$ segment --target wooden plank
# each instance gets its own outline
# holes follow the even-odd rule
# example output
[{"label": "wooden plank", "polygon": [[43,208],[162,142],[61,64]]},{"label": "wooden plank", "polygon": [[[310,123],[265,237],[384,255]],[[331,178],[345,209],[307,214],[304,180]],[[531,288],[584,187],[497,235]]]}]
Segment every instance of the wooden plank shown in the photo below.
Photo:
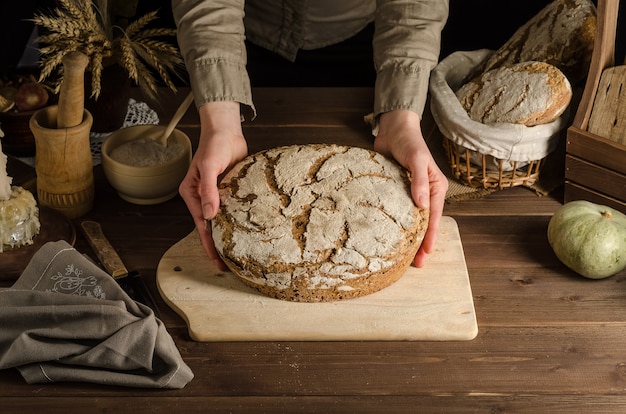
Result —
[{"label": "wooden plank", "polygon": [[129,403],[135,398],[176,398],[181,402],[188,398],[214,397],[341,396],[363,397],[380,396],[435,396],[450,395],[511,397],[524,395],[560,397],[566,399],[571,395],[624,396],[626,385],[624,338],[625,323],[617,325],[583,325],[567,327],[490,327],[480,332],[476,340],[459,342],[249,342],[195,343],[174,331],[174,338],[196,376],[184,389],[159,392],[152,390],[94,386],[89,384],[25,384],[15,372],[0,377],[0,398],[4,403],[28,394],[34,400],[51,396],[60,400],[91,397],[100,400],[108,398]]},{"label": "wooden plank", "polygon": [[373,88],[364,87],[359,88],[253,88],[253,97],[258,114],[256,120],[245,122],[250,126],[311,125],[342,126],[354,124],[365,124],[364,116],[373,111],[373,103],[374,93]]},{"label": "wooden plank", "polygon": [[[246,414],[300,412],[334,414],[357,413],[361,414],[402,413],[410,412],[460,414],[469,412],[535,414],[542,412],[555,414],[623,414],[626,410],[626,397],[619,395],[600,395],[578,394],[560,396],[548,395],[530,395],[520,392],[515,394],[500,395],[472,393],[464,395],[428,395],[406,396],[390,395],[356,396],[331,395],[325,396],[216,396],[198,397],[194,396],[183,398],[172,396],[129,397],[125,399],[124,407],[127,412],[149,412],[155,414],[171,414],[174,406],[176,412],[194,413],[229,413]],[[76,412],[102,413],[119,412],[121,404],[118,398],[111,399],[82,397],[64,398],[47,397],[43,398],[21,397],[3,401],[3,410],[7,413],[23,413],[41,411],[47,414],[66,414],[68,405]]]},{"label": "wooden plank", "polygon": [[[534,328],[506,327],[489,327],[472,342],[361,342],[351,343],[313,342],[241,343],[207,344],[194,350],[199,357],[188,359],[192,369],[203,378],[219,378],[221,387],[217,395],[361,395],[478,395],[482,394],[517,395],[522,393],[527,395],[622,394],[626,381],[622,373],[626,352],[622,349],[624,324],[617,326],[538,327]],[[192,382],[186,392],[194,396],[216,394]],[[386,384],[394,384],[392,391]]]},{"label": "wooden plank", "polygon": [[330,144],[335,143],[372,149],[374,139],[363,124],[360,129],[345,130],[345,128],[313,127],[309,126],[283,127],[244,128],[244,133],[247,139],[248,145],[248,149],[250,154],[270,148],[285,145],[316,143],[325,143]]},{"label": "wooden plank", "polygon": [[[566,150],[568,154],[626,175],[626,147],[613,141],[589,133],[574,127],[570,127],[567,132],[567,137]],[[566,179],[569,178],[566,171]]]},{"label": "wooden plank", "polygon": [[626,213],[626,202],[621,201],[585,187],[573,182],[566,181],[565,186],[565,202],[569,202],[575,200],[586,200],[598,204],[605,205]]},{"label": "wooden plank", "polygon": [[622,65],[605,69],[602,74],[588,125],[588,132],[608,139],[622,145],[626,145],[626,101],[622,93],[623,89],[626,89],[626,66]]},{"label": "wooden plank", "polygon": [[565,164],[566,178],[570,181],[591,189],[597,192],[620,200],[626,196],[626,176],[573,156],[567,154]]},{"label": "wooden plank", "polygon": [[[626,297],[620,290],[626,277],[626,273],[622,271],[613,277],[599,281],[584,279],[554,259],[549,261],[551,267],[532,269],[523,268],[495,271],[491,268],[479,267],[469,269],[480,330],[488,330],[494,327],[508,326],[526,330],[530,327],[552,326],[567,329],[574,326],[584,327],[603,326],[612,330],[624,329],[623,316],[623,307]],[[535,299],[540,295],[546,297],[541,300]],[[494,250],[493,246],[484,250]]]},{"label": "wooden plank", "polygon": [[[365,124],[364,117],[373,110],[373,88],[366,87],[358,88],[253,88],[253,96],[258,116],[253,120],[247,118],[244,122],[244,127],[284,126],[340,126]],[[159,90],[162,99],[159,106],[155,108],[161,124],[166,124],[171,116],[186,96],[188,89],[182,89],[176,94],[164,88]],[[180,121],[179,126],[199,126],[199,116],[193,104]]]},{"label": "wooden plank", "polygon": [[533,190],[521,186],[497,191],[484,197],[448,203],[444,207],[444,214],[455,217],[464,216],[541,216],[552,215],[562,204],[563,195],[560,189],[547,196],[539,196]]}]

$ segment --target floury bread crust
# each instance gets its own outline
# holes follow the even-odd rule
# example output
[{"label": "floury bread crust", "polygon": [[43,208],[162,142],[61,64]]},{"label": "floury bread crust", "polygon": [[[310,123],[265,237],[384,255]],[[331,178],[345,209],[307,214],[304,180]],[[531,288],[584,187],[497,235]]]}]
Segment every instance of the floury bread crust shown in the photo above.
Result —
[{"label": "floury bread crust", "polygon": [[325,302],[364,296],[385,288],[399,279],[411,263],[423,239],[427,226],[428,211],[418,209],[412,201],[408,173],[393,161],[375,152],[360,148],[332,145],[317,144],[280,147],[251,155],[235,166],[220,183],[221,209],[212,224],[213,238],[217,250],[228,267],[246,283],[269,296],[285,300],[305,302]]},{"label": "floury bread crust", "polygon": [[522,124],[528,127],[553,122],[563,114],[570,102],[572,95],[572,88],[566,76],[555,66],[542,62],[524,62],[508,67],[503,67],[491,70],[485,73],[462,86],[456,93],[459,100],[471,119],[486,124],[505,123]]},{"label": "floury bread crust", "polygon": [[597,20],[595,4],[590,0],[553,0],[532,18],[517,30],[506,43],[495,52],[485,63],[481,71],[483,73],[499,67],[512,65],[528,61],[539,61],[551,64],[559,68],[568,78],[573,85],[587,77],[593,49]]}]

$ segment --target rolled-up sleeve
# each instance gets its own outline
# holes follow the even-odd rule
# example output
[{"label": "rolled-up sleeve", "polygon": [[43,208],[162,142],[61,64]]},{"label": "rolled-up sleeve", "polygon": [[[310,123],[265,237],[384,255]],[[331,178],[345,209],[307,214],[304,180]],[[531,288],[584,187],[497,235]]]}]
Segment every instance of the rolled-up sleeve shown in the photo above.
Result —
[{"label": "rolled-up sleeve", "polygon": [[221,101],[234,101],[246,105],[255,112],[252,100],[250,82],[246,67],[245,31],[243,21],[245,0],[171,0],[172,10],[177,29],[177,39],[190,79],[195,101],[198,107],[208,102]]},{"label": "rolled-up sleeve", "polygon": [[374,59],[377,75],[375,88],[374,115],[398,109],[408,109],[422,115],[426,102],[430,72],[438,62],[441,44],[441,32],[448,18],[449,6],[448,0],[377,0],[377,8],[375,20],[374,51]]}]

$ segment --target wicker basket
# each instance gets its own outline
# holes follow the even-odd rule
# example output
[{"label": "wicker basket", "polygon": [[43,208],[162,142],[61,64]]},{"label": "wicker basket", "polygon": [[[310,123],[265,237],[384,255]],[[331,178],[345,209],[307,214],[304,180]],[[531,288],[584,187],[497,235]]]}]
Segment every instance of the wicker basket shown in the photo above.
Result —
[{"label": "wicker basket", "polygon": [[503,189],[522,185],[531,186],[538,180],[544,160],[557,146],[561,131],[567,126],[569,110],[552,123],[530,127],[516,124],[499,124],[489,125],[471,120],[453,92],[468,81],[483,61],[488,58],[492,51],[484,49],[470,52],[455,52],[440,62],[433,71],[430,82],[431,102],[431,112],[444,138],[443,143],[454,178],[466,185],[488,189]]},{"label": "wicker basket", "polygon": [[[492,157],[463,147],[444,137],[443,142],[449,164],[455,179],[473,187],[481,187],[487,189],[503,189],[521,185],[530,186],[536,182],[539,176],[543,159],[523,162],[516,162],[508,163],[501,159],[496,159]],[[497,168],[492,164],[495,160]]]}]

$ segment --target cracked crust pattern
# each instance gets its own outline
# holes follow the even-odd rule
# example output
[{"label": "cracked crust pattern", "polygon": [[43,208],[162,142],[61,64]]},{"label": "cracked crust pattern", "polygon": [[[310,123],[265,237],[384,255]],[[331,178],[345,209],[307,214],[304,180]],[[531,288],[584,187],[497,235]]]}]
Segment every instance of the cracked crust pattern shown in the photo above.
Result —
[{"label": "cracked crust pattern", "polygon": [[246,283],[266,295],[280,299],[305,302],[322,302],[352,298],[370,294],[390,285],[400,278],[412,261],[420,245],[427,227],[428,212],[417,208],[411,199],[409,178],[406,171],[395,162],[375,152],[360,148],[334,145],[315,144],[281,147],[251,155],[238,164],[224,177],[219,187],[221,203],[220,211],[211,225],[216,248],[229,268]]},{"label": "cracked crust pattern", "polygon": [[532,126],[549,123],[554,121],[563,114],[570,102],[572,94],[571,86],[565,75],[555,66],[542,62],[524,62],[508,67],[503,67],[491,70],[463,85],[456,93],[459,100],[471,119],[485,124],[504,123],[522,124],[528,126]]},{"label": "cracked crust pattern", "polygon": [[575,84],[587,77],[593,49],[597,22],[596,7],[592,0],[562,0],[550,2],[532,18],[519,28],[515,32],[484,64],[481,72],[486,72],[502,66],[511,66],[518,63],[529,61],[539,61],[551,64],[560,69],[568,78],[571,83]]}]

